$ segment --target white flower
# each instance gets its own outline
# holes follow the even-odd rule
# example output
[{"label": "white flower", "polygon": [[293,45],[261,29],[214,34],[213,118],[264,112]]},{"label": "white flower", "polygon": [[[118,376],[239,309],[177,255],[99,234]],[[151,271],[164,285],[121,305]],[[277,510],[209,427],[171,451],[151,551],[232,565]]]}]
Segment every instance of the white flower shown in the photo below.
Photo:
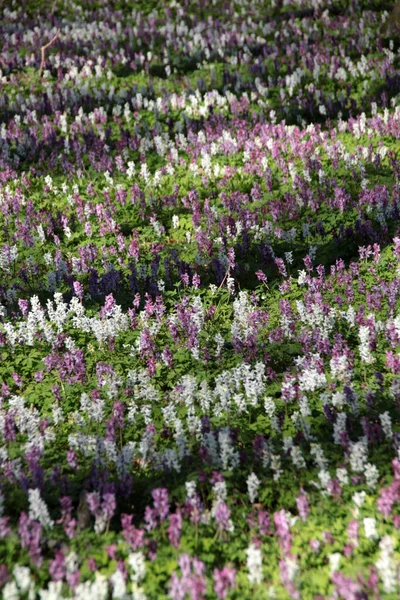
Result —
[{"label": "white flower", "polygon": [[226,285],[228,290],[231,295],[234,295],[235,293],[235,281],[233,277],[229,276],[227,278]]},{"label": "white flower", "polygon": [[361,326],[359,330],[359,334],[360,342],[359,349],[360,355],[362,362],[368,364],[372,364],[375,360],[371,353],[370,346],[370,330],[368,326]]},{"label": "white flower", "polygon": [[367,517],[363,519],[364,527],[366,537],[370,540],[374,540],[378,538],[378,533],[376,529],[376,522],[375,518],[374,518]]},{"label": "white flower", "polygon": [[108,596],[108,583],[106,577],[98,572],[97,571],[95,575],[95,579],[93,582],[87,581],[78,585],[75,589],[75,593],[74,600],[86,600],[89,598],[92,600],[105,600]]},{"label": "white flower", "polygon": [[14,577],[19,589],[23,593],[27,593],[32,583],[30,568],[17,565],[14,568],[13,573]]},{"label": "white flower", "polygon": [[357,507],[361,508],[365,501],[366,497],[366,492],[364,491],[360,491],[362,492],[357,492],[353,495],[352,499],[354,503],[355,503]]},{"label": "white flower", "polygon": [[329,558],[330,570],[331,574],[339,570],[339,564],[342,557],[342,555],[338,552],[332,554],[327,558]]},{"label": "white flower", "polygon": [[127,176],[129,179],[133,178],[133,176],[135,172],[135,165],[133,161],[129,161],[128,163]]},{"label": "white flower", "polygon": [[337,478],[342,485],[347,485],[349,482],[348,474],[347,469],[343,468],[337,468],[336,473]]},{"label": "white flower", "polygon": [[137,583],[144,578],[146,570],[145,562],[145,558],[143,553],[139,551],[135,553],[131,553],[128,558],[128,564],[132,570],[131,579],[133,582]]},{"label": "white flower", "polygon": [[65,558],[65,564],[67,572],[68,573],[73,573],[77,570],[79,565],[78,561],[78,557],[76,553],[72,551],[68,553],[68,554]]},{"label": "white flower", "polygon": [[258,490],[261,482],[260,481],[257,476],[253,473],[252,473],[248,476],[247,481],[247,485],[248,495],[251,503],[254,503],[258,495]]},{"label": "white flower", "polygon": [[227,498],[227,493],[226,482],[224,481],[218,481],[213,485],[212,489],[214,496],[215,494],[216,500],[216,505],[220,502],[224,502]]},{"label": "white flower", "polygon": [[229,428],[225,427],[219,432],[218,436],[218,440],[220,448],[220,456],[222,464],[224,470],[228,470],[232,471],[236,467],[238,467],[240,458],[239,456],[239,452],[234,449],[231,438]]},{"label": "white flower", "polygon": [[291,449],[291,456],[292,462],[295,468],[299,469],[304,468],[306,467],[306,463],[302,454],[300,447],[298,446],[293,445]]},{"label": "white flower", "polygon": [[397,578],[396,566],[393,557],[394,544],[392,538],[387,535],[382,538],[379,544],[380,551],[380,556],[376,563],[377,568],[380,576],[385,593],[395,593],[397,586],[396,580]]},{"label": "white flower", "polygon": [[391,418],[387,410],[385,413],[379,415],[382,427],[385,437],[385,438],[389,440],[393,438],[393,436]]},{"label": "white flower", "polygon": [[[348,378],[351,371],[348,364],[348,359],[346,355],[341,355],[330,360],[330,366],[332,378],[336,378],[342,381]],[[337,392],[336,395],[340,394],[341,397],[345,397],[342,392]]]},{"label": "white flower", "polygon": [[318,476],[319,478],[321,483],[321,487],[325,490],[329,489],[328,488],[328,484],[330,483],[331,479],[329,472],[324,469],[322,469],[318,472]]},{"label": "white flower", "polygon": [[299,285],[303,285],[307,280],[307,274],[305,270],[299,270],[298,273],[299,273],[298,280],[297,280]]},{"label": "white flower", "polygon": [[267,415],[271,418],[273,417],[275,413],[276,407],[275,403],[272,397],[268,396],[267,396],[264,401],[264,408]]},{"label": "white flower", "polygon": [[45,527],[53,528],[54,522],[50,517],[46,503],[41,498],[39,489],[30,489],[28,493],[29,499],[29,518],[33,520],[37,520]]},{"label": "white flower", "polygon": [[350,450],[350,464],[353,472],[360,472],[364,470],[367,459],[367,444],[368,442],[366,437],[363,437],[361,440],[355,443],[351,443]]},{"label": "white flower", "polygon": [[315,443],[311,443],[311,447],[310,452],[311,454],[314,458],[314,463],[318,466],[320,470],[326,470],[328,466],[328,461],[324,455],[323,449],[320,445]]},{"label": "white flower", "polygon": [[110,581],[112,585],[112,599],[124,600],[126,593],[126,586],[124,577],[121,571],[118,568],[110,578]]},{"label": "white flower", "polygon": [[147,597],[142,587],[140,587],[134,582],[132,582],[131,586],[132,600],[147,600]]},{"label": "white flower", "polygon": [[185,483],[187,498],[189,500],[193,498],[196,492],[196,482],[194,481],[188,481]]},{"label": "white flower", "polygon": [[299,378],[299,386],[300,390],[305,391],[314,391],[317,389],[325,386],[327,382],[326,377],[324,373],[320,373],[314,368],[303,370],[303,372]]},{"label": "white flower", "polygon": [[63,598],[62,594],[62,590],[63,582],[61,581],[53,582],[55,581],[50,581],[47,589],[45,590],[43,589],[39,591],[40,600],[60,600]]},{"label": "white flower", "polygon": [[336,420],[333,427],[334,431],[333,437],[335,445],[336,444],[340,444],[341,442],[341,434],[345,432],[346,432],[346,421],[347,417],[345,412],[340,412],[337,416]]},{"label": "white flower", "polygon": [[3,600],[19,600],[20,598],[20,594],[17,587],[16,583],[13,581],[9,581],[11,582],[5,584],[2,591],[2,596]]},{"label": "white flower", "polygon": [[364,472],[368,488],[372,489],[376,488],[379,477],[379,472],[376,466],[370,463],[366,464]]},{"label": "white flower", "polygon": [[246,565],[249,572],[248,575],[249,582],[252,584],[257,584],[261,583],[262,579],[262,557],[261,550],[251,543],[245,552],[247,556]]}]

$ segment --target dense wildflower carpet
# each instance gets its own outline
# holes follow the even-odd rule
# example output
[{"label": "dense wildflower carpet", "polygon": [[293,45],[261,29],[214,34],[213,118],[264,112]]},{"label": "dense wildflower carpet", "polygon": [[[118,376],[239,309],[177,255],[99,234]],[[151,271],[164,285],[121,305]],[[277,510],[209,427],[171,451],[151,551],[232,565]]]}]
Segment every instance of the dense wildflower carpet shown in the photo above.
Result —
[{"label": "dense wildflower carpet", "polygon": [[4,599],[237,600],[398,599],[400,583],[400,41],[386,26],[393,3],[382,1],[224,0],[200,1],[56,0],[52,3],[10,0],[1,4],[0,29],[0,593]]}]

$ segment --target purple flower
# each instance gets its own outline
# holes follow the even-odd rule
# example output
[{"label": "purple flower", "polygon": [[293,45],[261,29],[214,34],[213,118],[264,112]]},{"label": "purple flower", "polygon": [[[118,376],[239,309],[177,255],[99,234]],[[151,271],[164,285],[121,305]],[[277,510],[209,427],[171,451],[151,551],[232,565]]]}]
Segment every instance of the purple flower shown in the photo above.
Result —
[{"label": "purple flower", "polygon": [[102,512],[105,516],[107,520],[110,520],[113,516],[115,512],[116,508],[116,501],[115,494],[113,493],[104,493],[103,496],[103,501],[101,506]]},{"label": "purple flower", "polygon": [[157,518],[158,514],[156,509],[149,507],[151,506],[146,506],[144,515],[144,519],[146,523],[145,527],[147,531],[150,531],[156,528],[157,524]]},{"label": "purple flower", "polygon": [[67,582],[71,589],[75,589],[78,585],[80,580],[80,571],[78,570],[73,571],[75,572],[69,573],[67,574],[66,578]]},{"label": "purple flower", "polygon": [[12,376],[14,380],[14,381],[18,387],[22,387],[23,383],[22,378],[20,375],[13,371]]},{"label": "purple flower", "polygon": [[29,301],[24,299],[19,299],[18,302],[19,307],[24,317],[26,318],[28,314],[29,310]]},{"label": "purple flower", "polygon": [[236,573],[236,569],[230,568],[226,566],[221,570],[216,568],[213,572],[214,582],[214,590],[218,597],[218,598],[222,600],[226,598],[228,594],[229,588],[234,589],[235,587]]},{"label": "purple flower", "polygon": [[267,283],[268,280],[267,277],[262,270],[257,270],[255,274],[256,274],[258,280],[264,283]]},{"label": "purple flower", "polygon": [[136,529],[132,523],[133,515],[123,514],[121,516],[122,534],[124,538],[131,546],[135,550],[136,550],[144,546],[144,537],[145,531],[141,529]]},{"label": "purple flower", "polygon": [[43,381],[44,375],[44,370],[42,370],[34,373],[34,378],[36,382],[41,383],[39,382]]},{"label": "purple flower", "polygon": [[70,467],[74,469],[79,469],[78,463],[78,459],[77,455],[73,449],[69,449],[67,452],[67,462]]},{"label": "purple flower", "polygon": [[0,564],[0,588],[9,580],[10,576],[8,572],[7,568],[5,564]]},{"label": "purple flower", "polygon": [[86,497],[87,499],[88,506],[93,515],[95,516],[99,515],[100,511],[101,504],[100,495],[98,492],[91,492],[93,493],[88,493]]},{"label": "purple flower", "polygon": [[287,277],[287,273],[285,264],[282,258],[276,258],[275,261],[275,263],[277,267],[279,272],[283,277]]},{"label": "purple flower", "polygon": [[290,554],[291,544],[293,536],[290,531],[289,524],[285,511],[282,509],[274,514],[274,521],[277,533],[280,539],[280,544],[283,550],[286,555]]},{"label": "purple flower", "polygon": [[96,572],[98,567],[97,566],[96,560],[92,557],[89,557],[88,562],[88,569],[92,572]]},{"label": "purple flower", "polygon": [[61,512],[61,518],[56,522],[62,524],[65,532],[70,540],[75,536],[76,520],[72,516],[73,505],[70,496],[65,496],[60,498]]},{"label": "purple flower", "polygon": [[203,562],[196,558],[191,559],[186,553],[180,556],[178,562],[182,575],[181,579],[174,571],[171,577],[169,585],[169,596],[174,600],[184,600],[188,594],[191,600],[205,600],[206,584],[206,580],[204,576],[205,566]]},{"label": "purple flower", "polygon": [[306,492],[305,492],[302,487],[299,495],[296,499],[296,502],[300,517],[305,522],[310,511],[308,502],[308,498]]},{"label": "purple flower", "polygon": [[18,531],[20,538],[22,547],[28,550],[32,563],[36,566],[40,567],[42,563],[42,558],[40,546],[42,530],[42,525],[37,521],[30,519],[28,515],[24,512],[22,512],[19,519],[18,526]]},{"label": "purple flower", "polygon": [[170,523],[168,529],[168,534],[171,545],[176,548],[179,547],[182,530],[182,518],[181,513],[178,509],[176,513],[170,515]]},{"label": "purple flower", "polygon": [[355,582],[350,578],[346,577],[338,571],[332,575],[332,581],[335,585],[340,598],[344,600],[360,600],[360,594],[362,591],[359,584]]},{"label": "purple flower", "polygon": [[11,529],[8,525],[9,517],[5,516],[0,518],[0,539],[4,539],[11,531]]},{"label": "purple flower", "polygon": [[395,237],[394,239],[393,237],[394,246],[393,253],[396,258],[400,259],[400,239],[399,237]]},{"label": "purple flower", "polygon": [[180,276],[181,280],[183,283],[186,288],[189,284],[189,275],[186,273],[182,273]]},{"label": "purple flower", "polygon": [[314,540],[310,540],[309,545],[312,551],[316,553],[319,552],[321,546],[321,542],[319,540],[313,539]]},{"label": "purple flower", "polygon": [[160,519],[163,520],[168,516],[169,510],[168,493],[167,489],[163,488],[157,488],[152,491],[152,495],[154,503],[154,508],[155,508]]},{"label": "purple flower", "polygon": [[112,544],[104,547],[108,556],[111,560],[116,560],[117,552],[117,548],[116,544]]},{"label": "purple flower", "polygon": [[260,535],[271,535],[271,522],[269,514],[266,511],[260,510],[258,514],[258,523],[259,527]]},{"label": "purple flower", "polygon": [[113,312],[116,305],[116,302],[112,294],[108,294],[110,295],[106,296],[104,306],[101,308],[100,313],[100,317],[103,319],[112,315]]},{"label": "purple flower", "polygon": [[293,565],[295,565],[295,557],[288,554],[284,560],[280,560],[279,563],[280,577],[283,584],[286,588],[290,596],[294,600],[300,600],[300,593],[296,588],[293,581]]},{"label": "purple flower", "polygon": [[227,531],[231,528],[230,520],[230,516],[231,512],[229,508],[225,502],[221,501],[218,504],[215,511],[215,518],[218,525],[219,529]]},{"label": "purple flower", "polygon": [[53,581],[58,581],[63,580],[66,574],[66,569],[65,558],[62,552],[58,551],[54,560],[50,564],[49,568],[49,572],[51,576]]},{"label": "purple flower", "polygon": [[3,431],[3,436],[5,441],[11,442],[16,440],[16,427],[15,418],[13,413],[14,412],[10,411],[5,414],[4,418]]},{"label": "purple flower", "polygon": [[73,285],[74,292],[79,299],[81,302],[83,298],[84,289],[83,285],[79,282],[74,280]]}]

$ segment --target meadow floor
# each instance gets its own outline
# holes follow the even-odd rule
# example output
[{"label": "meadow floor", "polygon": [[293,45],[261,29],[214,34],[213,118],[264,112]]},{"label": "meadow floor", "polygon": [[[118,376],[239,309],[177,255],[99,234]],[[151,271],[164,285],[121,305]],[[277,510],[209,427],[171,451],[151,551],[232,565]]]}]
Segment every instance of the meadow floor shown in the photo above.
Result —
[{"label": "meadow floor", "polygon": [[400,41],[387,24],[393,2],[381,0],[185,0],[53,0],[8,0],[0,7],[0,592],[4,600],[112,600],[362,600],[398,599],[400,590]]}]

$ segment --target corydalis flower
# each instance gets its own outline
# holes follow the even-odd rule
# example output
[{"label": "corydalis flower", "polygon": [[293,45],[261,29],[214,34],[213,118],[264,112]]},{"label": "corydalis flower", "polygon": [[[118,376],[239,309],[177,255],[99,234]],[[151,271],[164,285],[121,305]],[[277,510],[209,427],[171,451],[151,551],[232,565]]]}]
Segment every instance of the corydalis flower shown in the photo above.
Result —
[{"label": "corydalis flower", "polygon": [[258,495],[258,490],[261,482],[260,481],[257,476],[253,473],[252,473],[248,476],[247,481],[247,487],[249,499],[251,503],[254,503]]},{"label": "corydalis flower", "polygon": [[134,550],[141,548],[144,544],[144,537],[145,531],[142,529],[137,529],[132,523],[133,515],[123,514],[121,516],[122,534],[124,538],[130,545]]},{"label": "corydalis flower", "polygon": [[29,518],[32,520],[37,520],[42,526],[52,528],[54,524],[54,522],[50,517],[47,506],[41,497],[39,489],[30,489],[28,493],[30,506],[29,511]]},{"label": "corydalis flower", "polygon": [[279,561],[279,565],[280,573],[281,580],[284,585],[289,593],[290,597],[294,600],[300,600],[301,597],[299,592],[296,588],[294,583],[295,579],[297,573],[299,568],[295,558],[291,555],[287,555],[284,559]]},{"label": "corydalis flower", "polygon": [[42,529],[42,525],[37,521],[30,519],[28,515],[24,512],[22,512],[19,519],[18,526],[18,533],[20,537],[22,547],[27,548],[31,559],[32,563],[40,567],[42,563],[41,549],[40,549]]},{"label": "corydalis flower", "polygon": [[308,515],[310,511],[308,502],[308,498],[306,492],[301,488],[300,494],[299,495],[296,499],[296,503],[299,513],[299,514],[303,521],[306,521]]},{"label": "corydalis flower", "polygon": [[71,540],[75,534],[76,523],[76,519],[72,518],[72,514],[73,506],[71,498],[67,496],[63,496],[65,497],[60,498],[61,512],[61,518],[56,522],[62,524],[67,535]]},{"label": "corydalis flower", "polygon": [[261,550],[252,542],[245,551],[247,557],[246,564],[248,571],[248,579],[251,584],[257,584],[261,583],[262,579],[262,557]]},{"label": "corydalis flower", "polygon": [[384,488],[379,491],[380,497],[378,498],[377,505],[379,511],[387,518],[391,512],[396,502],[400,501],[400,462],[396,457],[392,462],[394,473],[394,478],[392,482],[388,487]]},{"label": "corydalis flower", "polygon": [[290,531],[290,527],[288,519],[285,512],[282,508],[280,511],[274,514],[274,521],[277,532],[280,539],[280,544],[285,554],[289,554],[290,552],[293,535]]},{"label": "corydalis flower", "polygon": [[234,528],[233,524],[230,518],[231,511],[225,502],[222,501],[217,504],[215,511],[215,518],[219,529],[223,531],[228,531],[233,532]]},{"label": "corydalis flower", "polygon": [[346,577],[340,572],[336,571],[332,576],[332,581],[335,585],[340,598],[342,598],[345,600],[357,600],[364,597],[360,595],[362,591],[360,585],[352,580],[351,578]]},{"label": "corydalis flower", "polygon": [[171,545],[175,547],[175,548],[179,547],[180,539],[182,531],[182,516],[179,510],[170,516],[170,523],[168,529],[168,534]]},{"label": "corydalis flower", "polygon": [[167,489],[163,488],[157,488],[152,491],[152,495],[154,503],[154,507],[160,519],[163,520],[168,516],[169,510],[168,493]]},{"label": "corydalis flower", "polygon": [[114,515],[116,508],[116,503],[115,494],[111,493],[103,493],[102,502],[99,492],[95,492],[87,494],[87,501],[90,510],[95,517],[95,524],[94,528],[96,533],[102,533],[106,527],[107,523]]},{"label": "corydalis flower", "polygon": [[386,534],[381,540],[379,544],[380,552],[379,558],[376,564],[383,586],[384,591],[387,593],[392,593],[396,591],[397,585],[397,576],[395,562],[393,557],[394,545],[392,538]]},{"label": "corydalis flower", "polygon": [[189,593],[191,600],[202,600],[205,598],[206,584],[206,580],[204,576],[205,566],[203,562],[196,558],[191,559],[186,553],[180,556],[178,561],[182,575],[181,579],[174,571],[169,584],[169,596],[174,600],[183,600]]},{"label": "corydalis flower", "polygon": [[213,573],[214,581],[214,590],[217,595],[218,599],[224,600],[227,596],[229,592],[229,588],[234,589],[235,587],[236,574],[236,570],[226,566],[221,570],[215,568]]},{"label": "corydalis flower", "polygon": [[144,578],[146,570],[145,559],[143,552],[137,552],[135,553],[131,553],[128,558],[128,564],[132,571],[131,576],[131,580],[136,583],[138,583]]}]

